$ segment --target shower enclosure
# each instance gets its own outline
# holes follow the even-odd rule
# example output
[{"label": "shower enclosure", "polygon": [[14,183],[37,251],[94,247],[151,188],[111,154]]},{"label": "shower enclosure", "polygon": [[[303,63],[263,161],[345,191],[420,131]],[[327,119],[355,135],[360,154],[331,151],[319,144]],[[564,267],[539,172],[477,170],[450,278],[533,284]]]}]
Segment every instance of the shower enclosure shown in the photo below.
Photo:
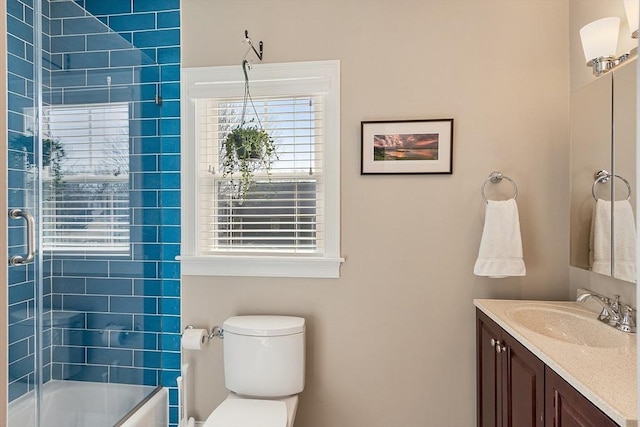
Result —
[{"label": "shower enclosure", "polygon": [[[7,189],[8,335],[8,426],[115,426],[137,405],[161,386],[174,387],[180,364],[179,329],[179,271],[175,258],[179,249],[179,0],[6,0],[7,47]],[[175,389],[170,389],[170,401],[176,403]],[[171,408],[172,422],[176,423],[176,408]]]}]

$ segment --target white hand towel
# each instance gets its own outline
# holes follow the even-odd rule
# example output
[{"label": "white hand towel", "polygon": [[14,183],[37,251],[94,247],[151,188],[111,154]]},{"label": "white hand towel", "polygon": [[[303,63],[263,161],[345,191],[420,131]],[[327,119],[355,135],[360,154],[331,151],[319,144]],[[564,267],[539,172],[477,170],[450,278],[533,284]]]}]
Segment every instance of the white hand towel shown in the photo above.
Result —
[{"label": "white hand towel", "polygon": [[599,199],[594,208],[592,218],[590,242],[590,262],[592,271],[600,274],[611,275],[611,244],[613,240],[615,261],[614,266],[614,277],[631,282],[636,282],[636,237],[634,216],[632,206],[628,200],[616,201],[614,205],[614,233],[612,241],[611,234],[611,202]]},{"label": "white hand towel", "polygon": [[526,276],[526,270],[523,255],[518,210],[515,198],[504,201],[488,201],[485,211],[485,221],[478,256],[474,268],[474,274],[480,276],[486,276],[494,278],[501,278],[511,276]]},{"label": "white hand towel", "polygon": [[627,200],[615,201],[614,212],[614,255],[615,259],[614,266],[614,277],[631,282],[636,282],[636,237],[635,222],[633,210],[631,203]]},{"label": "white hand towel", "polygon": [[590,266],[592,271],[601,274],[611,276],[611,202],[606,200],[598,199],[592,213],[589,255]]}]

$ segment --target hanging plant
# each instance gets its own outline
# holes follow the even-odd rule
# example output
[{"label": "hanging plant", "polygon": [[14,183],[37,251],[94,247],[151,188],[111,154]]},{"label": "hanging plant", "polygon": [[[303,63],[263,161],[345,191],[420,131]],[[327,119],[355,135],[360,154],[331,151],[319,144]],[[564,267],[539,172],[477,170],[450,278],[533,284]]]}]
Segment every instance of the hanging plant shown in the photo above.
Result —
[{"label": "hanging plant", "polygon": [[[221,148],[221,165],[223,178],[229,178],[234,181],[236,175],[240,175],[234,192],[240,199],[244,199],[254,181],[254,172],[262,170],[269,174],[272,162],[277,158],[275,143],[268,133],[264,130],[249,91],[249,82],[247,69],[250,65],[245,59],[242,64],[245,80],[245,87],[242,112],[240,124],[231,130],[225,138]],[[257,124],[250,124],[254,121],[246,122],[246,113],[248,105],[250,105],[257,120]]]},{"label": "hanging plant", "polygon": [[66,153],[62,145],[59,141],[49,138],[44,138],[42,147],[43,155],[42,157],[43,167],[49,167],[53,186],[60,186],[63,182],[62,163],[66,154]]},{"label": "hanging plant", "polygon": [[269,175],[271,164],[275,156],[275,144],[273,140],[266,131],[256,125],[250,126],[243,124],[234,129],[227,135],[222,148],[222,173],[223,177],[229,177],[234,180],[234,174],[240,174],[237,193],[243,200],[254,180],[254,172],[258,170],[265,170]]},{"label": "hanging plant", "polygon": [[63,177],[62,164],[66,155],[63,145],[59,140],[46,136],[42,140],[42,145],[40,149],[37,148],[37,138],[32,134],[11,134],[9,141],[9,147],[13,150],[21,152],[23,156],[11,156],[9,160],[11,168],[32,170],[38,166],[38,162],[34,157],[36,151],[41,153],[42,161],[41,166],[47,170],[53,185],[59,185],[63,183]]}]

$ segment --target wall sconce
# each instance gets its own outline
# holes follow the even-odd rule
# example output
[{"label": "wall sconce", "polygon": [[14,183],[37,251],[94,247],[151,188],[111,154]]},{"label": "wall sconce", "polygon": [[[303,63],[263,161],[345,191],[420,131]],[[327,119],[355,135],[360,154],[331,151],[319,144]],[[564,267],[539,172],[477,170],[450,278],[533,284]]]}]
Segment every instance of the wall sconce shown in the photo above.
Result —
[{"label": "wall sconce", "polygon": [[[638,53],[636,47],[629,52],[618,57],[616,55],[620,25],[620,17],[607,17],[592,22],[581,28],[580,35],[585,56],[588,66],[592,67],[593,75],[600,76]],[[640,0],[623,0],[625,12],[632,39],[638,39],[638,32],[640,17]]]},{"label": "wall sconce", "polygon": [[624,0],[625,11],[629,28],[632,34],[632,38],[638,39],[638,32],[640,16],[640,2],[637,0]]},{"label": "wall sconce", "polygon": [[591,66],[594,75],[599,76],[610,70],[627,59],[630,54],[625,54],[619,57],[615,57],[617,48],[620,23],[620,18],[616,17],[607,17],[592,22],[581,28],[580,35],[585,56],[587,61],[587,66]]}]

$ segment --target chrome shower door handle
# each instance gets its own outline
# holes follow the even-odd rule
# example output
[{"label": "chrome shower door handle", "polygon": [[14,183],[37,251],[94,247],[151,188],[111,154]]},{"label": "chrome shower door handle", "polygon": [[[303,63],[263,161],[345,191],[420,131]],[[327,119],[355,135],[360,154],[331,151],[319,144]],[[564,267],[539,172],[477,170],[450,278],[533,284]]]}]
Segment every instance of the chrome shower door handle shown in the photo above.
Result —
[{"label": "chrome shower door handle", "polygon": [[18,209],[11,209],[9,212],[9,217],[15,219],[25,218],[27,228],[27,253],[26,257],[19,255],[12,256],[9,260],[9,265],[23,265],[32,262],[35,256],[35,223],[33,215],[25,211]]}]

